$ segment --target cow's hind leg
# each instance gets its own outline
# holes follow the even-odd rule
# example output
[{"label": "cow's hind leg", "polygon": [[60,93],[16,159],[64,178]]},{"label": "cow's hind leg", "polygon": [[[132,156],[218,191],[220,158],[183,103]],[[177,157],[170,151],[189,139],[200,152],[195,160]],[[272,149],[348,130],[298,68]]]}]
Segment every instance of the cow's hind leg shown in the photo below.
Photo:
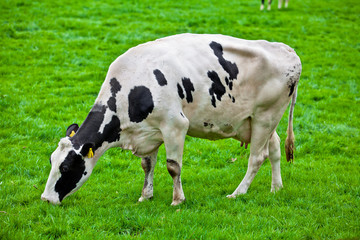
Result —
[{"label": "cow's hind leg", "polygon": [[184,201],[185,199],[184,193],[182,187],[181,180],[181,176],[182,160],[185,137],[188,130],[189,124],[188,119],[179,114],[179,117],[175,119],[171,119],[171,122],[168,122],[163,129],[161,129],[163,135],[166,152],[167,160],[167,169],[173,180],[173,200],[171,205],[177,205]]},{"label": "cow's hind leg", "polygon": [[270,123],[264,119],[261,121],[257,121],[256,119],[252,119],[251,126],[252,126],[251,135],[250,155],[248,164],[248,168],[244,178],[236,189],[232,194],[227,196],[229,198],[234,198],[238,195],[246,193],[256,174],[266,158],[268,157],[269,149],[268,151],[269,145],[269,141],[270,137],[276,126],[276,125]]},{"label": "cow's hind leg", "polygon": [[141,197],[139,198],[139,202],[142,202],[148,199],[152,199],[153,195],[153,183],[154,169],[156,164],[157,158],[157,154],[158,150],[155,151],[155,152],[148,156],[144,158],[142,158],[141,165],[144,171],[145,175],[144,185],[142,191]]},{"label": "cow's hind leg", "polygon": [[271,163],[272,171],[272,175],[271,192],[274,192],[283,187],[282,182],[280,168],[280,159],[281,155],[280,144],[280,139],[277,133],[275,132],[274,132],[271,137],[269,141],[269,159]]}]

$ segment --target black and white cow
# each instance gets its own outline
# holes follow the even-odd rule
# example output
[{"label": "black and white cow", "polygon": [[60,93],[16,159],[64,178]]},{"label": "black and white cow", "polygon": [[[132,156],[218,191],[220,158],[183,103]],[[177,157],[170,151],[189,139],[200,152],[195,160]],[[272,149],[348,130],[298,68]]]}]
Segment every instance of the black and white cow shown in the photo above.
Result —
[{"label": "black and white cow", "polygon": [[[283,1],[284,0],[279,0],[278,3],[278,9],[281,9],[283,4],[282,5]],[[272,0],[268,0],[268,5],[267,10],[271,11],[269,10],[271,10],[271,6]],[[261,11],[264,10],[264,2],[266,1],[262,0],[261,0],[261,4],[260,9]],[[289,7],[288,6],[288,4],[289,0],[285,0],[285,8]]]},{"label": "black and white cow", "polygon": [[90,176],[97,161],[106,150],[113,147],[119,147],[130,150],[137,156],[142,157],[141,164],[145,174],[145,181],[139,202],[153,197],[153,178],[159,145],[165,144],[168,171],[173,179],[173,206],[185,200],[180,177],[185,135],[215,140],[215,139],[232,138],[246,144],[251,143],[248,169],[244,178],[236,190],[228,197],[232,198],[245,193],[265,159],[269,157],[272,167],[272,175],[271,192],[283,187],[280,172],[280,140],[275,130],[291,99],[286,150],[288,160],[292,160],[294,141],[292,119],[298,83],[301,71],[301,62],[295,51],[283,43],[272,43],[265,41],[249,41],[221,35],[193,34],[181,34],[149,42],[130,49],[111,64],[99,94],[90,112],[80,127],[76,123],[68,127],[65,137],[60,140],[58,147],[52,154],[50,159],[52,166],[42,199],[58,205],[66,197],[79,189]]}]

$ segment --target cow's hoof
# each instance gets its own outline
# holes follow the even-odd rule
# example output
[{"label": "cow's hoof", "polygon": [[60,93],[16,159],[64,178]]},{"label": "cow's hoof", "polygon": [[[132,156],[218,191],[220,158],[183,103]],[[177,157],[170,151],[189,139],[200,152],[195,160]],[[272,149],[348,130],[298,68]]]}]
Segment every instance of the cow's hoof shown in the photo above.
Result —
[{"label": "cow's hoof", "polygon": [[232,199],[239,197],[237,196],[246,194],[247,191],[242,189],[242,190],[235,191],[235,192],[230,195],[227,195],[227,198],[234,198]]},{"label": "cow's hoof", "polygon": [[153,198],[153,196],[149,197],[145,197],[141,196],[138,201],[138,202],[142,202],[150,200],[154,199]]},{"label": "cow's hoof", "polygon": [[173,200],[173,203],[172,201],[171,206],[176,206],[184,202],[185,202],[186,199],[184,198],[185,199]]},{"label": "cow's hoof", "polygon": [[271,192],[275,193],[279,191],[283,188],[283,185],[282,184],[278,184],[276,185],[272,185],[271,190]]},{"label": "cow's hoof", "polygon": [[227,198],[230,198],[235,199],[236,197],[236,195],[232,194],[231,195],[227,195]]}]

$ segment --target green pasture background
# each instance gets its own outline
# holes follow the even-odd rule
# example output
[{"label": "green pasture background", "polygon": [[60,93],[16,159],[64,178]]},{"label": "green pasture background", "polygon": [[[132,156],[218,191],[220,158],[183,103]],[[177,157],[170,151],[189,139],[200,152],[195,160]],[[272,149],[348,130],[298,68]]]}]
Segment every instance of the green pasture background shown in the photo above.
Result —
[{"label": "green pasture background", "polygon": [[[360,235],[360,149],[359,125],[360,105],[359,83],[360,65],[360,5],[358,0],[290,0],[289,9],[277,10],[277,1],[273,1],[273,11],[259,12],[260,0],[136,1],[119,1],[113,0],[91,1],[56,0],[52,1],[22,1],[0,0],[0,239],[119,239],[123,238],[164,239],[359,239]],[[232,140],[210,141],[192,138],[186,138],[182,179],[187,202],[179,206],[171,208],[172,192],[172,180],[167,171],[165,150],[161,147],[155,172],[154,201],[138,203],[144,178],[139,159],[120,149],[111,149],[102,156],[88,182],[77,192],[63,201],[61,206],[50,205],[40,200],[50,170],[49,157],[68,126],[75,122],[81,124],[92,106],[111,62],[129,48],[154,39],[183,32],[202,33],[219,33],[247,39],[263,39],[285,43],[294,48],[302,60],[303,70],[300,81],[294,123],[296,142],[295,163],[288,164],[282,155],[282,173],[284,188],[275,194],[270,193],[271,169],[269,161],[264,163],[247,194],[234,200],[226,198],[237,186],[245,174],[249,150],[241,149],[239,142]],[[286,137],[287,112],[277,128],[283,144]]]}]

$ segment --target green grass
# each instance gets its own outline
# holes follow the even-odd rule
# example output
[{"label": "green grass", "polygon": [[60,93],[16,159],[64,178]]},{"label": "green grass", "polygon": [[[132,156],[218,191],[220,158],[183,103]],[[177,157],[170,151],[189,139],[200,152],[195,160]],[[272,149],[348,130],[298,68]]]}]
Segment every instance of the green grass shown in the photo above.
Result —
[{"label": "green grass", "polygon": [[[360,6],[357,0],[314,0],[291,1],[289,9],[277,10],[275,1],[272,12],[259,12],[260,0],[246,1],[110,1],[14,1],[2,0],[0,4],[0,200],[0,239],[118,239],[123,238],[168,239],[359,239],[360,235],[360,146],[359,126],[360,98],[359,90],[360,60]],[[244,175],[247,167],[248,150],[241,149],[238,142],[229,139],[213,142],[188,137],[186,141],[182,179],[187,202],[177,207],[171,207],[172,181],[166,169],[165,152],[161,146],[154,182],[154,201],[138,203],[143,183],[143,173],[139,159],[120,149],[112,149],[103,155],[88,182],[76,193],[65,200],[61,206],[53,206],[39,200],[50,170],[49,157],[68,126],[74,122],[80,123],[84,120],[96,97],[111,62],[129,48],[143,42],[183,32],[204,33],[219,33],[247,39],[262,39],[283,42],[293,47],[301,58],[303,66],[295,112],[294,128],[297,148],[294,165],[286,163],[283,152],[282,163],[283,190],[274,194],[270,193],[271,171],[269,161],[263,165],[246,195],[231,200],[224,197],[235,189]],[[287,113],[277,129],[283,143],[286,137]],[[231,158],[238,158],[233,164]]]}]

